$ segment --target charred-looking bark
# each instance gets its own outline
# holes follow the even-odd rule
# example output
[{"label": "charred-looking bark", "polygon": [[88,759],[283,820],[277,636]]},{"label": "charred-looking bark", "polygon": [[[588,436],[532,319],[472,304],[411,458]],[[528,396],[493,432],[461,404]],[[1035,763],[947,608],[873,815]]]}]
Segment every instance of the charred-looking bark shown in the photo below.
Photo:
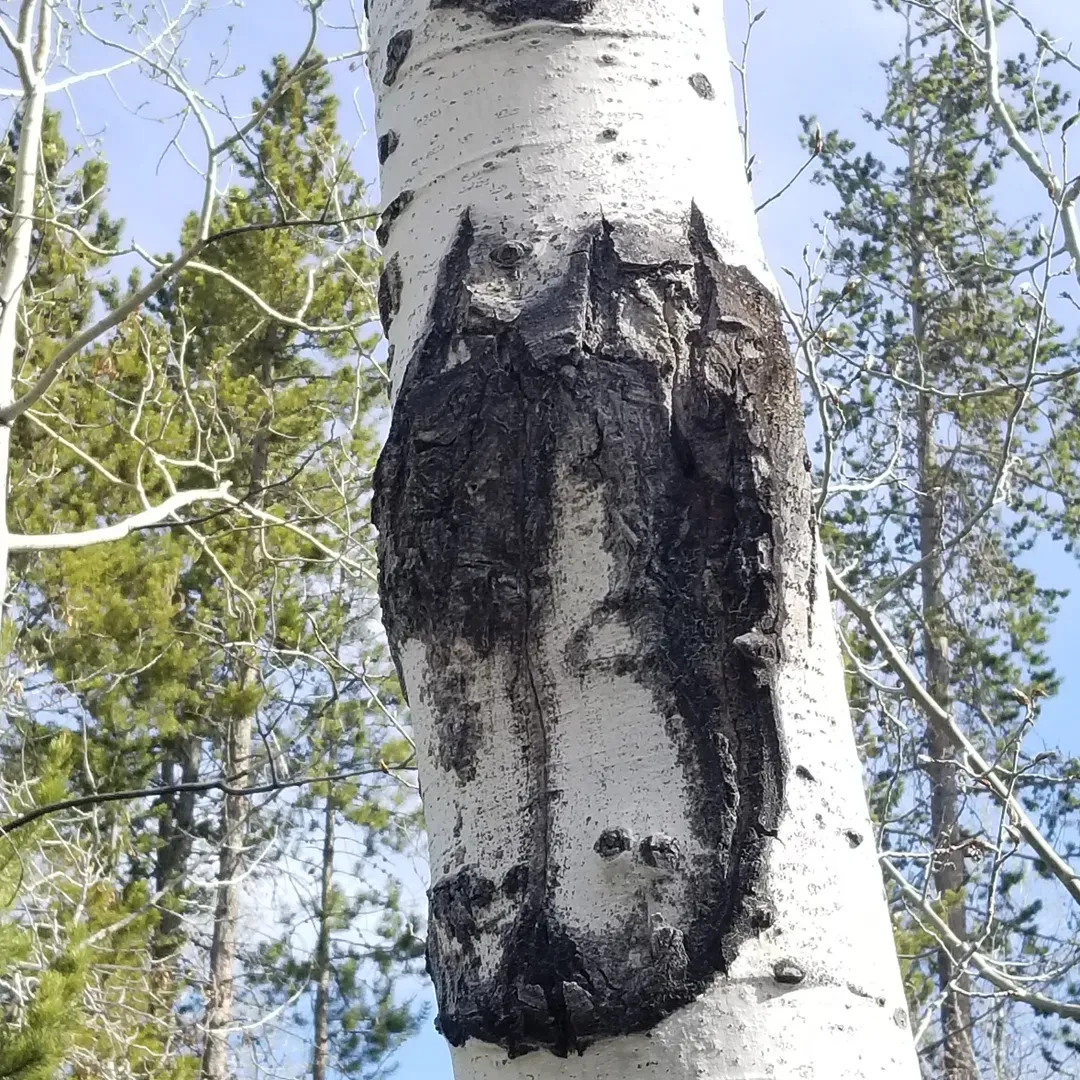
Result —
[{"label": "charred-looking bark", "polygon": [[483,14],[496,23],[507,24],[518,24],[535,20],[549,20],[573,23],[580,21],[596,7],[596,0],[431,0],[431,8],[436,9],[455,9]]},{"label": "charred-looking bark", "polygon": [[[482,282],[492,274],[491,251],[506,238],[477,234],[467,213],[443,262],[426,330],[408,363],[374,484],[384,618],[393,650],[423,647],[428,685],[407,687],[432,707],[436,728],[425,751],[438,770],[455,773],[462,793],[477,783],[487,753],[484,702],[470,679],[494,657],[509,701],[527,819],[519,851],[497,850],[483,867],[475,863],[475,845],[460,844],[454,860],[433,867],[429,956],[444,1034],[456,1046],[471,1038],[501,1045],[513,1055],[541,1046],[562,1055],[606,1036],[646,1030],[694,999],[730,965],[746,937],[771,924],[762,879],[767,847],[780,819],[784,772],[774,679],[788,640],[806,639],[806,622],[784,618],[782,568],[810,566],[809,492],[794,370],[771,295],[749,271],[722,262],[697,207],[690,207],[682,251],[643,259],[640,235],[631,261],[619,227],[601,220],[571,247],[563,274],[514,314],[484,302]],[[582,722],[561,688],[599,665],[642,688],[662,720],[669,755],[682,776],[669,795],[682,835],[595,817],[595,832],[580,842],[559,828],[562,727]],[[557,653],[549,647],[566,593],[566,548],[576,527],[567,499],[601,517],[607,593]],[[572,923],[568,897],[585,873],[608,874],[619,917]],[[500,813],[475,795],[462,799],[469,836],[487,836]]]}]

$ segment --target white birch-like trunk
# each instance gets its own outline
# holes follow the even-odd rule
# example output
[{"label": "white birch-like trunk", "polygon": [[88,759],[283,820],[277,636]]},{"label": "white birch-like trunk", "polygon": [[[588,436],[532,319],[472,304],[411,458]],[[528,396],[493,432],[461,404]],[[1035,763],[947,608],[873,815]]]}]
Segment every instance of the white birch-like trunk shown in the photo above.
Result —
[{"label": "white birch-like trunk", "polygon": [[458,1080],[706,1080],[915,1078],[917,1070],[847,709],[842,674],[812,522],[799,398],[743,170],[718,0],[368,0],[384,194],[381,312],[393,350],[394,419],[375,479],[384,620],[414,716],[431,855],[429,962]]},{"label": "white birch-like trunk", "polygon": [[[21,310],[33,255],[34,219],[46,102],[45,77],[52,46],[53,28],[53,0],[22,0],[16,29],[17,47],[16,67],[23,94],[20,106],[19,146],[16,159],[10,222],[0,258],[0,407],[7,407],[15,398],[14,380]],[[10,475],[11,425],[0,423],[0,628],[3,620],[8,583],[10,540],[7,516]]]}]

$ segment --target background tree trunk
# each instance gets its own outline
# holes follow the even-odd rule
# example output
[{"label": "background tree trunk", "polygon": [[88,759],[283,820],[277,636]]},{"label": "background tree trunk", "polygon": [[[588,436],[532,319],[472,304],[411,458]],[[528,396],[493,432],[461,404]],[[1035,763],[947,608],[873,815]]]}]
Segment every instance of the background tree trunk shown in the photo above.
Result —
[{"label": "background tree trunk", "polygon": [[393,347],[394,413],[374,492],[385,624],[413,712],[431,847],[429,962],[459,1080],[499,1077],[571,1078],[914,1077],[917,1071],[854,747],[812,515],[798,388],[756,229],[732,106],[719,4],[625,0],[371,0],[370,9],[385,205],[380,310]]},{"label": "background tree trunk", "polygon": [[[936,417],[927,394],[921,394],[918,414],[919,460],[922,483],[919,512],[919,555],[927,560],[922,570],[922,635],[927,687],[936,702],[949,707],[952,678],[948,652],[947,617],[943,588],[944,570],[940,549],[943,521],[941,502],[945,489],[939,484],[934,425]],[[935,847],[934,878],[939,894],[948,897],[947,923],[961,941],[967,937],[964,854],[960,825],[960,796],[954,750],[934,727],[928,729],[931,792],[930,805],[931,829]],[[938,952],[938,975],[942,997],[941,1011],[944,1069],[943,1080],[978,1080],[979,1074],[974,1055],[970,981],[964,972],[956,970],[947,948]]]},{"label": "background tree trunk", "polygon": [[[244,864],[248,811],[247,796],[231,794],[223,796],[217,894],[209,962],[209,980],[205,1021],[206,1030],[201,1073],[203,1080],[225,1080],[229,1075],[228,1048],[228,1031],[232,1017],[240,892],[240,877]],[[248,711],[243,716],[233,719],[229,724],[225,750],[224,772],[233,786],[244,787],[249,781],[253,719]]]},{"label": "background tree trunk", "polygon": [[330,985],[332,976],[330,950],[330,922],[332,917],[336,806],[332,785],[328,785],[324,813],[321,882],[319,912],[319,929],[315,955],[315,973],[316,988],[313,1019],[314,1031],[313,1039],[312,1080],[326,1080],[329,1057],[329,1019]]}]

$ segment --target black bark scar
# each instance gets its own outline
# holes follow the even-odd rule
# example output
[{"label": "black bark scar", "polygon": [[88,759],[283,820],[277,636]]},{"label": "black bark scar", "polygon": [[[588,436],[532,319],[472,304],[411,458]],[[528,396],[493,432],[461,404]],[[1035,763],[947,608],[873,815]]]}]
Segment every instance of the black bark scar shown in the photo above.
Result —
[{"label": "black bark scar", "polygon": [[400,140],[398,135],[394,130],[390,130],[383,133],[378,140],[377,149],[378,161],[382,166],[398,147]]},{"label": "black bark scar", "polygon": [[412,45],[413,32],[410,28],[398,32],[393,35],[388,43],[386,53],[386,65],[382,82],[387,86],[393,85],[396,80],[401,67],[407,57]]},{"label": "black bark scar", "polygon": [[376,231],[376,238],[380,246],[385,248],[389,239],[391,229],[394,223],[405,211],[414,199],[413,191],[404,190],[390,202],[382,212],[380,224]]},{"label": "black bark scar", "polygon": [[[372,516],[379,530],[380,592],[391,651],[409,640],[427,649],[427,695],[435,718],[434,757],[464,785],[473,781],[483,736],[470,705],[468,666],[455,651],[509,657],[509,722],[524,751],[533,814],[520,863],[495,887],[483,872],[435,882],[428,959],[439,1002],[441,1030],[455,1046],[475,1037],[517,1054],[541,1047],[562,1055],[609,1035],[646,1030],[695,998],[732,963],[742,941],[768,924],[762,878],[768,837],[774,835],[782,803],[784,767],[774,688],[787,633],[806,633],[785,618],[783,566],[807,566],[809,494],[798,392],[775,301],[747,270],[722,263],[695,206],[690,215],[683,261],[629,262],[620,257],[612,226],[601,220],[569,255],[564,278],[509,322],[472,300],[469,273],[491,273],[467,212],[442,264],[426,332],[409,362],[376,474]],[[641,907],[616,928],[572,933],[554,913],[559,884],[548,869],[547,744],[555,713],[533,644],[546,633],[556,471],[592,496],[603,509],[605,545],[613,561],[608,600],[592,614],[595,628],[614,618],[634,631],[638,652],[620,671],[650,690],[685,778],[694,841],[708,856],[684,859],[672,838],[647,837],[646,865],[679,875],[689,897],[681,918],[657,928]],[[667,323],[665,355],[625,332],[627,307],[638,303]],[[491,931],[475,917],[478,907],[515,897],[517,917]],[[618,853],[594,833],[582,839],[594,859]],[[484,835],[485,802],[470,796],[474,814],[471,835]],[[500,956],[495,976],[482,975],[479,957]],[[571,648],[565,660],[571,672],[588,650]]]},{"label": "black bark scar", "polygon": [[598,0],[432,0],[431,9],[452,9],[483,14],[494,22],[502,24],[518,24],[535,20],[546,20],[573,23],[579,22],[592,12]]}]

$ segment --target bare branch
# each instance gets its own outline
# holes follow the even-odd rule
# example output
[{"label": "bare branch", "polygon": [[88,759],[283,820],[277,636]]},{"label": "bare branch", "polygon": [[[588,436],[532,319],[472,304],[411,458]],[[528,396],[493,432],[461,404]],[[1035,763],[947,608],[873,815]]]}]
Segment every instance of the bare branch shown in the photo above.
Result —
[{"label": "bare branch", "polygon": [[882,626],[871,609],[859,601],[830,566],[825,564],[830,586],[878,647],[889,666],[930,723],[949,743],[963,755],[964,762],[979,783],[983,785],[1002,803],[1008,805],[1014,827],[1043,861],[1050,873],[1060,881],[1074,901],[1080,904],[1080,877],[1042,834],[1012,794],[1008,782],[983,757],[959,727],[950,713],[941,706],[926,689],[916,673]]},{"label": "bare branch", "polygon": [[219,792],[231,796],[244,796],[272,793],[308,785],[336,782],[367,775],[385,775],[397,769],[413,768],[407,762],[396,766],[368,767],[323,775],[303,777],[256,785],[234,786],[225,778],[147,788],[89,794],[45,804],[0,824],[0,836],[6,836],[44,817],[65,811],[116,802],[158,797],[186,792],[199,793]]}]

